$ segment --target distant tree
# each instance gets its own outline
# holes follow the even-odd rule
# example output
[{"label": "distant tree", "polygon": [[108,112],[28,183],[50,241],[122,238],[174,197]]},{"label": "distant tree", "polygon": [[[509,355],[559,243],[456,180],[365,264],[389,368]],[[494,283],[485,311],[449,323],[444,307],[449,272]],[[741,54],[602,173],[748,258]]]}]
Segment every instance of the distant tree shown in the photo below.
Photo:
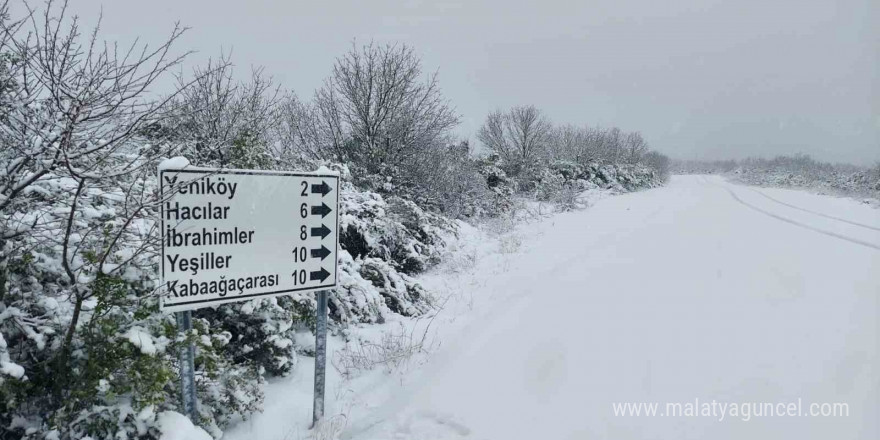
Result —
[{"label": "distant tree", "polygon": [[624,133],[617,127],[613,127],[601,134],[601,157],[608,162],[613,163],[619,163],[623,155],[623,143]]},{"label": "distant tree", "polygon": [[545,158],[550,143],[552,126],[548,119],[534,106],[520,106],[512,108],[506,112],[496,111],[489,114],[485,122],[478,132],[477,136],[484,146],[499,155],[510,173],[514,175],[531,171],[541,159]]},{"label": "distant tree", "polygon": [[671,161],[668,157],[656,151],[649,151],[642,156],[642,163],[655,170],[658,176],[660,176],[661,180],[666,180],[671,172]]},{"label": "distant tree", "polygon": [[648,145],[642,136],[640,132],[632,132],[625,135],[623,139],[623,150],[626,162],[632,164],[636,164],[640,162],[645,154],[648,152]]},{"label": "distant tree", "polygon": [[507,138],[506,127],[505,123],[507,115],[500,110],[495,110],[488,114],[486,120],[477,133],[478,140],[489,150],[493,152],[506,161],[512,161],[515,155],[512,146]]},{"label": "distant tree", "polygon": [[550,156],[556,159],[569,160],[579,164],[582,156],[585,153],[587,145],[587,129],[567,124],[560,126],[554,127],[551,131],[549,138],[549,152]]}]

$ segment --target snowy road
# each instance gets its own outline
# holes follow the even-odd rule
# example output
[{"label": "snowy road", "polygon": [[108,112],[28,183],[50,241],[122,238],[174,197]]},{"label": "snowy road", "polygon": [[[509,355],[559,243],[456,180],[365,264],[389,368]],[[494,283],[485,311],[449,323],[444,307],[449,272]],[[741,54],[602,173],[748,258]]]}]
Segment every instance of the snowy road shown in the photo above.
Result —
[{"label": "snowy road", "polygon": [[[476,293],[495,303],[443,341],[443,347],[409,384],[393,393],[394,397],[351,419],[341,437],[359,439],[473,439],[811,438],[874,439],[880,436],[880,362],[878,355],[880,276],[880,212],[852,200],[819,196],[802,192],[735,186],[716,177],[675,177],[667,187],[605,199],[587,210],[556,216],[550,221],[524,228],[524,250],[510,259],[504,273],[485,271]],[[705,416],[683,417],[661,416],[668,403],[693,403],[696,398],[702,403],[798,403],[806,413],[810,403],[848,403],[849,417],[735,417]],[[660,403],[656,417],[615,416],[612,405],[625,402]],[[482,272],[478,261],[473,273]]]}]

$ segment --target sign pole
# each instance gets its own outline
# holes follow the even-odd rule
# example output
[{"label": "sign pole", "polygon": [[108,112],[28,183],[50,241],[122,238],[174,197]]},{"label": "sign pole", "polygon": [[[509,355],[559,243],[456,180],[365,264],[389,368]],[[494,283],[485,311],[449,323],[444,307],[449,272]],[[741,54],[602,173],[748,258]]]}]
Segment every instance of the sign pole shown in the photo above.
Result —
[{"label": "sign pole", "polygon": [[[194,365],[195,349],[194,344],[190,343],[180,349],[180,366],[181,394],[183,411],[190,420],[195,423],[197,419],[197,399],[194,372]],[[190,310],[177,313],[179,332],[186,337],[192,328],[192,315]]]},{"label": "sign pole", "polygon": [[313,428],[324,417],[325,380],[326,354],[326,339],[328,312],[328,290],[322,290],[317,292],[316,331],[315,358],[314,393],[313,406]]}]

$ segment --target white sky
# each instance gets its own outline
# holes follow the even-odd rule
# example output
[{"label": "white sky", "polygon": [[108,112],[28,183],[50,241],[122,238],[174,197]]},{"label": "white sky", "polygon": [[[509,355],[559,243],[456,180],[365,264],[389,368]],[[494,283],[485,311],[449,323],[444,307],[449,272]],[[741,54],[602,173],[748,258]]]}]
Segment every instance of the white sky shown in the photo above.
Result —
[{"label": "white sky", "polygon": [[489,110],[521,104],[536,104],[555,122],[610,126],[642,131],[652,147],[678,158],[721,158],[803,152],[824,160],[864,163],[880,162],[880,0],[572,0],[523,3],[510,0],[484,2],[410,1],[315,1],[71,0],[71,8],[88,26],[94,23],[103,2],[103,35],[108,39],[128,40],[137,34],[146,41],[159,42],[177,20],[191,28],[177,49],[200,51],[188,61],[197,64],[230,48],[239,73],[246,76],[251,65],[259,65],[302,98],[309,98],[329,72],[335,58],[348,50],[352,41],[403,42],[414,46],[427,70],[439,69],[441,87],[463,118],[458,133],[476,143],[474,133]]}]

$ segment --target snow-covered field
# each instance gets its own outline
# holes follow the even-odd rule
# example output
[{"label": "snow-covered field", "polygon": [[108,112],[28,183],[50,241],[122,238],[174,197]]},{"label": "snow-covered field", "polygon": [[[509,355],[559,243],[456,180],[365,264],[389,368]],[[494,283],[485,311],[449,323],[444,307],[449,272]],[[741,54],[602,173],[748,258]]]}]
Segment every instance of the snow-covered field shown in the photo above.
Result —
[{"label": "snow-covered field", "polygon": [[[447,301],[435,317],[350,329],[351,339],[411,335],[423,347],[392,368],[380,366],[345,379],[328,365],[328,420],[322,428],[310,432],[312,359],[302,357],[292,376],[272,382],[266,394],[265,411],[229,430],[223,438],[234,440],[319,438],[402,439],[760,438],[873,439],[880,437],[880,340],[880,211],[850,200],[792,191],[732,185],[715,176],[676,176],[667,187],[602,199],[589,209],[556,215],[494,234],[468,229],[455,256],[419,280]],[[612,404],[623,402],[693,402],[695,398],[702,402],[840,402],[848,404],[849,417],[761,417],[743,418],[615,416]],[[330,353],[344,347],[341,337],[330,338]]]}]

